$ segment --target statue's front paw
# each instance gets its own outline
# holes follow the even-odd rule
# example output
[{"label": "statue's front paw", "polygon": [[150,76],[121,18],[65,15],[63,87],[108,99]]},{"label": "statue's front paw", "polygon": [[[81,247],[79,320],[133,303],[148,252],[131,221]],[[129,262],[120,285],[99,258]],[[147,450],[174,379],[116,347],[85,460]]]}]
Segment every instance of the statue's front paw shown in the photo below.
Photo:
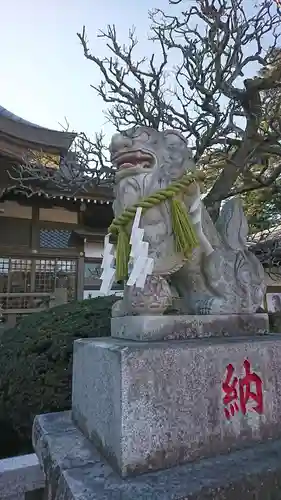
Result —
[{"label": "statue's front paw", "polygon": [[137,315],[162,315],[166,310],[166,309],[172,305],[173,296],[169,285],[165,279],[161,276],[150,275],[147,278],[143,289],[139,289],[134,286],[132,287],[127,287],[126,294],[126,298],[130,305],[132,314]]}]

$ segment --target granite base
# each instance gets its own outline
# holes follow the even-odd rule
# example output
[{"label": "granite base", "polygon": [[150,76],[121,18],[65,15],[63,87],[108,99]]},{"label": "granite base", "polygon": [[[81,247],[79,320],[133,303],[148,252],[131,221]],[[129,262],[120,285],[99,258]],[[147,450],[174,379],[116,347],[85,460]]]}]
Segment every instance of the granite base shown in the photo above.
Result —
[{"label": "granite base", "polygon": [[136,316],[114,317],[111,321],[111,336],[114,338],[119,338],[142,341],[169,340],[181,340],[206,337],[221,337],[262,335],[269,332],[269,323],[268,314],[264,313],[257,313],[255,314],[198,315],[188,315]]},{"label": "granite base", "polygon": [[254,500],[276,499],[281,497],[281,441],[260,444],[246,450],[233,452],[225,456],[219,456],[190,464],[175,467],[168,470],[146,474],[138,477],[122,479],[99,454],[93,445],[72,422],[70,412],[43,415],[36,417],[33,428],[33,440],[34,448],[47,478],[45,496],[50,500],[186,500],[236,500],[240,498],[244,500]]},{"label": "granite base", "polygon": [[[74,345],[73,386],[73,417],[79,428],[97,447],[121,476],[135,475],[154,470],[164,469],[191,461],[251,445],[255,442],[281,436],[281,334],[245,339],[206,339],[183,341],[143,342],[118,340],[109,338],[101,339],[77,340]],[[257,396],[259,388],[262,395]]]}]

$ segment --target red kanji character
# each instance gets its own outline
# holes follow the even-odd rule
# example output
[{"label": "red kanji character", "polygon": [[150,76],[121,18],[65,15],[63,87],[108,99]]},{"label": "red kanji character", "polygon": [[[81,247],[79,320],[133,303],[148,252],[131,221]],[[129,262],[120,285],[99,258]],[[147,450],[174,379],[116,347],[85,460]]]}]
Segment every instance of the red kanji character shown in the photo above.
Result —
[{"label": "red kanji character", "polygon": [[[238,378],[233,376],[234,372],[234,368],[232,364],[229,364],[226,369],[227,373],[226,374],[225,380],[222,384],[222,388],[225,393],[223,400],[224,405],[230,405],[229,408],[224,408],[225,415],[228,420],[235,414],[235,412],[239,411],[239,407],[237,403],[238,397],[238,393],[237,388]],[[233,379],[231,383],[232,376]]]},{"label": "red kanji character", "polygon": [[[250,362],[246,359],[243,364],[245,372],[245,376],[239,380],[234,374],[234,368],[232,364],[229,364],[226,369],[226,375],[225,380],[222,384],[222,388],[225,394],[223,401],[224,405],[229,405],[229,409],[225,407],[224,410],[225,415],[228,420],[237,412],[240,410],[245,415],[247,411],[247,403],[252,399],[257,405],[251,409],[260,414],[263,414],[263,404],[262,381],[260,377],[255,373],[251,372]],[[253,385],[255,386],[255,390],[251,390]],[[238,401],[241,404],[239,409]]]},{"label": "red kanji character", "polygon": [[[241,411],[245,416],[247,409],[247,404],[250,399],[256,402],[256,406],[251,409],[255,411],[259,414],[263,414],[263,402],[262,381],[260,377],[255,373],[251,372],[251,368],[249,360],[245,360],[243,364],[245,371],[245,377],[239,380],[239,392]],[[251,384],[255,385],[255,389],[253,392],[251,389]]]}]

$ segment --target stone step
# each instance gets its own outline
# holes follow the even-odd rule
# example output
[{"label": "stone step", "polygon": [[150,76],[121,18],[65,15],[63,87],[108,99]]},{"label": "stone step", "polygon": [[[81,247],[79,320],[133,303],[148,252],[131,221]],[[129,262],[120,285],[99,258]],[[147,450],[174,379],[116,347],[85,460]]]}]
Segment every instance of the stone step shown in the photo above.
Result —
[{"label": "stone step", "polygon": [[276,500],[281,498],[281,440],[270,441],[242,450],[206,459],[165,470],[122,479],[99,454],[93,445],[72,422],[70,412],[42,415],[35,419],[33,431],[34,446],[47,478],[48,499],[65,500],[137,500],[236,500],[240,498],[244,500]]}]

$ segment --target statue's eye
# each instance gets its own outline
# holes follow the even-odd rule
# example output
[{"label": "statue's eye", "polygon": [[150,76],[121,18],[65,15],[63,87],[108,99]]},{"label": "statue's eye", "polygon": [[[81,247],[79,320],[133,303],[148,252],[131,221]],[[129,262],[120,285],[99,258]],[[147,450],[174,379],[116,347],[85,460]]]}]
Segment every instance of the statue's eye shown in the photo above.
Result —
[{"label": "statue's eye", "polygon": [[133,136],[133,139],[137,139],[139,141],[143,142],[147,142],[150,138],[149,134],[147,132],[141,131],[140,132],[136,132]]},{"label": "statue's eye", "polygon": [[172,141],[168,142],[167,146],[169,150],[173,150],[177,149],[182,148],[183,145],[182,145],[181,141]]},{"label": "statue's eye", "polygon": [[150,143],[151,145],[155,145],[158,144],[158,139],[156,138],[152,139],[151,137],[150,139]]},{"label": "statue's eye", "polygon": [[170,150],[179,149],[179,148],[182,149],[186,147],[185,141],[180,137],[171,133],[166,135],[166,144],[168,149]]}]

